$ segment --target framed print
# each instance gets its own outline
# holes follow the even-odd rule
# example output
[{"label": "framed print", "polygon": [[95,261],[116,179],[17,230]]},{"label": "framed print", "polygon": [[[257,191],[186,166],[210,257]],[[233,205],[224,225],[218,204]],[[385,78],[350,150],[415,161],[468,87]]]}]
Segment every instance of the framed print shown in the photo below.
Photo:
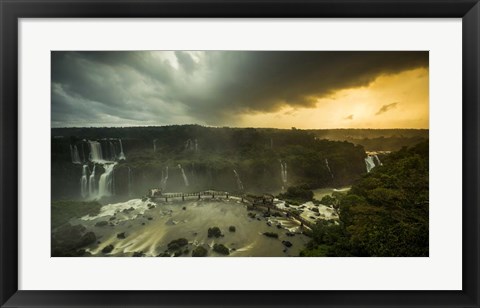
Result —
[{"label": "framed print", "polygon": [[282,1],[216,2],[190,1],[21,1],[1,1],[1,203],[1,307],[52,306],[252,306],[332,307],[411,306],[478,307],[478,171],[479,5],[477,1]]}]

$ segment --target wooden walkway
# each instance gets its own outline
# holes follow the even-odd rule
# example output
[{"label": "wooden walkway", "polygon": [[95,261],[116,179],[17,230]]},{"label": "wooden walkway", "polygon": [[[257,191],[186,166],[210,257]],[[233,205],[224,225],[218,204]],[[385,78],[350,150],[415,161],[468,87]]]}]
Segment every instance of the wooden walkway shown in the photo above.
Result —
[{"label": "wooden walkway", "polygon": [[218,198],[228,199],[232,197],[240,198],[242,203],[246,203],[249,207],[249,209],[263,209],[269,212],[272,210],[283,213],[285,214],[287,218],[292,218],[299,221],[300,225],[306,227],[311,230],[315,224],[300,216],[299,214],[289,209],[282,209],[277,207],[274,203],[274,197],[271,195],[255,196],[218,191],[209,190],[209,191],[186,193],[173,193],[157,194],[149,197],[154,200],[167,202],[173,199],[181,199],[182,201],[195,199],[200,200],[209,198],[212,199]]}]

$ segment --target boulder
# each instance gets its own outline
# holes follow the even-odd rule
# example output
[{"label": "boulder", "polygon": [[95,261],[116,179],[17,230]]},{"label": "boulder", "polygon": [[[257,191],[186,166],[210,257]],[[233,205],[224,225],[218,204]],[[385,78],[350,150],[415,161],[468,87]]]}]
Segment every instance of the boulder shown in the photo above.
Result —
[{"label": "boulder", "polygon": [[108,224],[108,222],[106,221],[100,221],[96,223],[95,226],[96,227],[100,227],[107,226]]},{"label": "boulder", "polygon": [[282,244],[287,247],[291,247],[293,244],[289,241],[282,241]]},{"label": "boulder", "polygon": [[278,238],[278,234],[273,232],[264,232],[263,235],[264,235],[271,238]]},{"label": "boulder", "polygon": [[167,246],[169,251],[172,251],[177,250],[182,247],[186,246],[188,244],[188,240],[184,238],[181,238],[174,240],[170,242]]},{"label": "boulder", "polygon": [[192,252],[192,257],[203,257],[207,256],[208,251],[203,247],[201,246],[197,246]]},{"label": "boulder", "polygon": [[209,238],[213,237],[217,238],[222,236],[221,230],[217,227],[213,227],[208,229],[208,236]]},{"label": "boulder", "polygon": [[109,245],[107,246],[106,246],[102,249],[102,253],[106,254],[112,252],[114,248],[114,246],[113,245]]},{"label": "boulder", "polygon": [[227,255],[229,255],[229,249],[225,246],[222,244],[214,244],[213,249],[216,252],[220,254]]},{"label": "boulder", "polygon": [[230,226],[229,229],[230,232],[236,232],[236,227],[234,226]]},{"label": "boulder", "polygon": [[78,244],[79,247],[81,247],[89,245],[95,243],[97,239],[95,233],[93,232],[86,232],[81,238]]},{"label": "boulder", "polygon": [[132,256],[133,257],[143,257],[146,255],[142,252],[144,251],[139,251],[141,252],[134,252]]},{"label": "boulder", "polygon": [[123,233],[118,233],[117,236],[118,239],[125,239],[126,237],[126,236],[125,232],[121,232]]}]

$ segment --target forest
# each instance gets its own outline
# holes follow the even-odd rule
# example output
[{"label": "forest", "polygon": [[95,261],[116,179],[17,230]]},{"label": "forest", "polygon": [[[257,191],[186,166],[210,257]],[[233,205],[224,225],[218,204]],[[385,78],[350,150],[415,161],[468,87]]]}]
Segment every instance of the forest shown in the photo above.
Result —
[{"label": "forest", "polygon": [[399,151],[391,154],[386,157],[383,165],[376,168],[355,182],[348,194],[335,194],[331,197],[324,197],[320,203],[333,205],[339,212],[339,224],[328,221],[318,221],[312,232],[312,239],[300,256],[356,256],[360,257],[375,256],[379,257],[404,256],[413,256],[424,257],[429,255],[429,179],[428,175],[429,159],[428,141],[409,148],[404,147]]}]

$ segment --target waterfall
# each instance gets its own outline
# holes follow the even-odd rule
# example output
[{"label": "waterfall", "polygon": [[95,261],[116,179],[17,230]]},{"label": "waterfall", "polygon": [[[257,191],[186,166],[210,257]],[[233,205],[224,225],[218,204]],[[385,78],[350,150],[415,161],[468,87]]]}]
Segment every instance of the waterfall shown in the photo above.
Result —
[{"label": "waterfall", "polygon": [[103,157],[101,144],[97,141],[88,141],[88,142],[90,146],[90,161],[95,162],[101,162],[103,161]]},{"label": "waterfall", "polygon": [[237,187],[239,191],[243,191],[244,189],[243,183],[242,182],[236,170],[234,169],[233,171],[236,179],[237,185]]},{"label": "waterfall", "polygon": [[96,195],[96,188],[95,177],[96,165],[94,164],[93,170],[91,174],[90,173],[89,182],[89,196],[93,197],[94,196]]},{"label": "waterfall", "polygon": [[153,152],[156,152],[156,143],[157,139],[154,139],[153,142]]},{"label": "waterfall", "polygon": [[122,141],[123,140],[119,139],[120,149],[120,153],[118,157],[119,160],[126,160],[126,158],[124,154],[123,149]]},{"label": "waterfall", "polygon": [[132,182],[131,169],[132,168],[128,167],[128,195],[131,196],[132,194]]},{"label": "waterfall", "polygon": [[195,143],[194,148],[195,146],[195,152],[199,151],[198,150],[198,141],[199,140],[195,139]]},{"label": "waterfall", "polygon": [[372,156],[366,156],[368,157],[363,160],[365,160],[367,172],[370,172],[375,166],[375,164]]},{"label": "waterfall", "polygon": [[82,154],[82,162],[86,162],[87,160],[85,153],[84,147],[84,143],[82,140],[81,146],[82,152],[81,150]]},{"label": "waterfall", "polygon": [[178,164],[178,167],[181,171],[185,186],[188,187],[189,185],[188,179],[184,171],[184,170],[180,164]]},{"label": "waterfall", "polygon": [[115,161],[117,158],[117,157],[114,144],[110,141],[109,143],[110,149],[110,159],[111,161]]},{"label": "waterfall", "polygon": [[106,164],[104,165],[105,171],[100,177],[99,182],[98,197],[109,196],[113,195],[115,191],[114,188],[114,168],[116,164],[117,163],[114,163],[110,164]]},{"label": "waterfall", "polygon": [[377,166],[378,165],[382,166],[383,165],[379,158],[377,154],[375,154],[373,155],[377,162]]},{"label": "waterfall", "polygon": [[284,190],[287,184],[288,178],[287,167],[287,163],[285,162],[281,162],[280,160],[281,170],[281,177],[283,185],[282,186],[282,190]]},{"label": "waterfall", "polygon": [[328,170],[333,180],[334,177],[332,172],[329,166],[328,160],[329,159],[325,158],[325,163]]},{"label": "waterfall", "polygon": [[88,165],[84,164],[83,167],[81,181],[81,194],[82,198],[86,198],[88,195]]},{"label": "waterfall", "polygon": [[75,145],[70,145],[70,149],[71,153],[72,163],[77,164],[81,164],[81,162],[77,146]]},{"label": "waterfall", "polygon": [[168,179],[168,165],[165,169],[165,175],[162,169],[162,174],[161,187],[162,191],[165,191]]}]

